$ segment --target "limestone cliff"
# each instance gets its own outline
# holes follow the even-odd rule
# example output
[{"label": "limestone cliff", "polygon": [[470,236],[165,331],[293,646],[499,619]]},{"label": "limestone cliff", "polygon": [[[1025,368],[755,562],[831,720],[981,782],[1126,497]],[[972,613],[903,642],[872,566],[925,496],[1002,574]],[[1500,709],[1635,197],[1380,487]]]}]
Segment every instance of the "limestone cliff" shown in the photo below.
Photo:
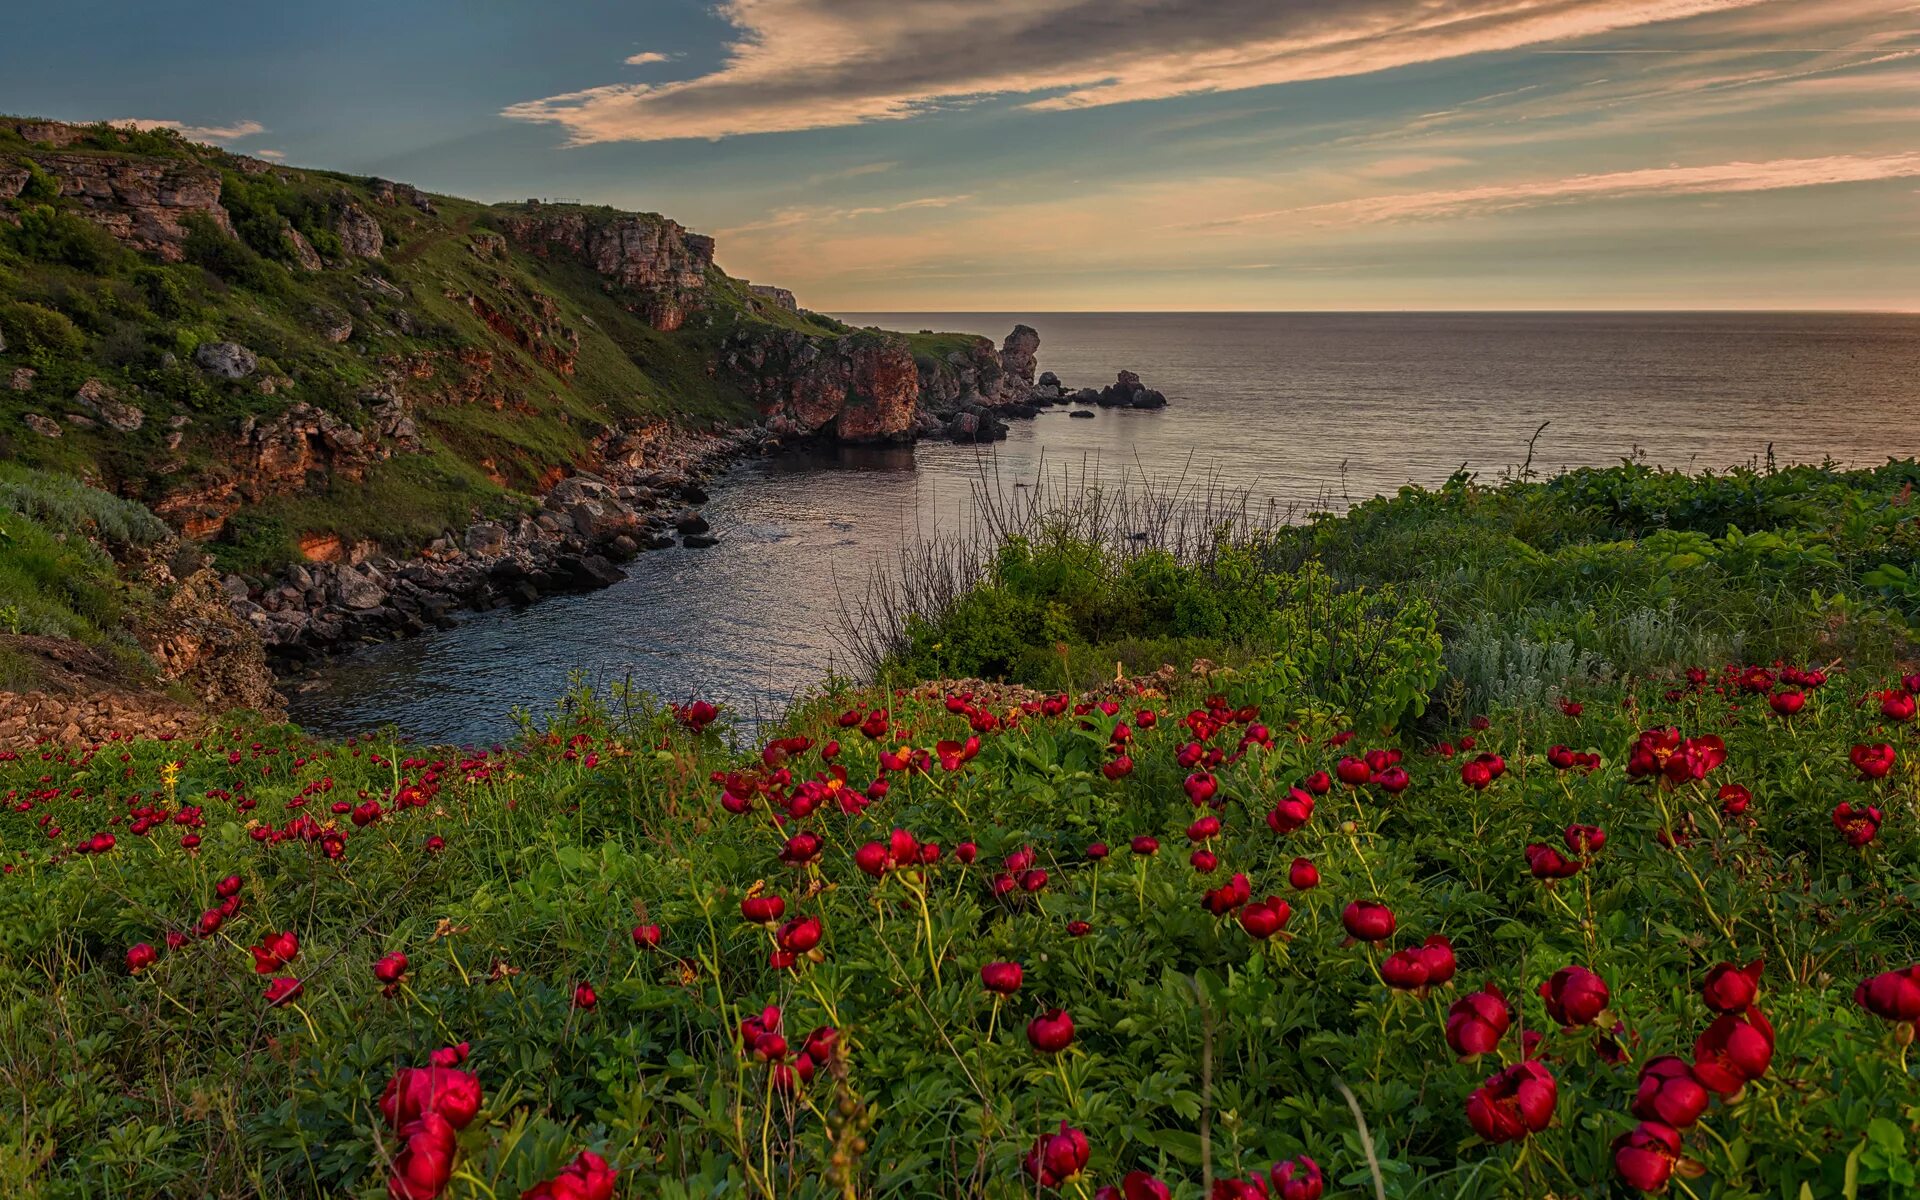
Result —
[{"label": "limestone cliff", "polygon": [[723,344],[719,360],[722,371],[749,395],[768,427],[778,434],[829,435],[841,442],[855,444],[910,440],[914,434],[920,396],[918,372],[910,344],[903,336],[866,330],[835,337],[821,337],[792,330],[754,331],[739,330]]},{"label": "limestone cliff", "polygon": [[708,271],[713,267],[714,239],[690,232],[675,221],[652,214],[621,213],[608,209],[545,211],[535,206],[501,219],[501,228],[518,246],[540,256],[566,256],[589,268],[626,294],[621,299],[658,331],[669,332],[682,328],[691,313],[703,308],[708,294]]}]

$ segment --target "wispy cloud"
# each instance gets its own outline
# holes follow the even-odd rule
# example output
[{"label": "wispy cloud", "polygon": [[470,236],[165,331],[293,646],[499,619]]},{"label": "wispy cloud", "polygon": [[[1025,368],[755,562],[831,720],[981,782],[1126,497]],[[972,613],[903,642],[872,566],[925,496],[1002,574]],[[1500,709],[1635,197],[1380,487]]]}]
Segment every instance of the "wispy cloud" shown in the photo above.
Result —
[{"label": "wispy cloud", "polygon": [[241,140],[266,132],[266,127],[257,121],[245,120],[222,126],[194,125],[168,119],[124,118],[108,122],[109,124],[141,130],[165,129],[174,131],[191,140],[204,142],[221,143]]},{"label": "wispy cloud", "polygon": [[[949,0],[911,5],[887,0],[727,0],[717,10],[737,31],[720,68],[690,80],[658,84],[608,84],[514,104],[503,111],[511,119],[559,123],[576,143],[697,138],[802,130],[905,118],[994,96],[1021,96],[1033,110],[1071,109],[1362,74],[1469,55],[1541,46],[1769,4],[1769,0],[1424,0],[1332,0],[1310,5],[1257,0]],[[1800,9],[1853,0],[1797,0]]]},{"label": "wispy cloud", "polygon": [[779,209],[764,219],[719,231],[719,236],[738,235],[812,224],[826,224],[923,209],[943,209],[973,200],[973,194],[964,194],[922,197],[881,205],[846,207],[798,207]]},{"label": "wispy cloud", "polygon": [[677,56],[655,51],[649,51],[632,54],[623,59],[625,65],[634,66],[641,66],[662,63],[670,61]]},{"label": "wispy cloud", "polygon": [[1671,166],[1461,188],[1390,194],[1241,214],[1208,221],[1192,227],[1227,231],[1284,220],[1327,225],[1361,225],[1453,217],[1578,201],[1653,196],[1755,192],[1920,177],[1920,151],[1879,155],[1842,155],[1691,166]]}]

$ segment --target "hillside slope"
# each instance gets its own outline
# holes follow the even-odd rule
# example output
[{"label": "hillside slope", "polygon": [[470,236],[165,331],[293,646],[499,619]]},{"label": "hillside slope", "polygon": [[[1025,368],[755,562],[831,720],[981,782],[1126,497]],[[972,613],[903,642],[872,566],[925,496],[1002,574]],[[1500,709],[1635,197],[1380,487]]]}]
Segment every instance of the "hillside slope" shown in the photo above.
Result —
[{"label": "hillside slope", "polygon": [[930,394],[1004,404],[1002,355],[983,338],[927,339],[944,353],[916,355],[915,338],[849,327],[797,308],[789,292],[732,278],[714,264],[715,242],[657,214],[555,204],[484,205],[377,179],[284,167],[156,132],[0,118],[0,456],[76,476],[149,506],[181,534],[210,541],[223,568],[258,573],[292,561],[352,557],[357,543],[392,554],[414,550],[479,518],[511,516],[565,475],[602,464],[616,443],[760,422],[777,435],[827,435],[850,441],[905,440],[919,431],[922,375]]}]

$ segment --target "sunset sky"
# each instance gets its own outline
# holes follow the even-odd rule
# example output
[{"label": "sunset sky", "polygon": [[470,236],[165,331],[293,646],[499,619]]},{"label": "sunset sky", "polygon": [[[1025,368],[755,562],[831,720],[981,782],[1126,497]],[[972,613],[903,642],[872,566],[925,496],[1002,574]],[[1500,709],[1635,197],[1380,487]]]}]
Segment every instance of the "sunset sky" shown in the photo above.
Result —
[{"label": "sunset sky", "polygon": [[0,48],[0,112],[174,123],[203,139],[298,164],[377,174],[480,199],[564,197],[666,213],[718,238],[720,263],[734,274],[789,286],[817,310],[1028,310],[1832,307],[1920,309],[1920,4],[1886,0],[772,0],[464,4],[351,0],[318,6],[67,0],[10,13]]}]

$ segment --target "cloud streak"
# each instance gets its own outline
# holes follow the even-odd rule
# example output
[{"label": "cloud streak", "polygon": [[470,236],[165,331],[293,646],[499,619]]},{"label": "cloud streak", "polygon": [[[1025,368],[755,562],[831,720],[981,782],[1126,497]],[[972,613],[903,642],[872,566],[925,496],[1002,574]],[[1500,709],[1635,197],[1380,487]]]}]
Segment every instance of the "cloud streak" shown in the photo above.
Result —
[{"label": "cloud streak", "polygon": [[1282,209],[1267,210],[1213,220],[1191,227],[1215,230],[1237,230],[1284,220],[1334,226],[1367,225],[1460,217],[1572,202],[1640,197],[1744,193],[1920,177],[1919,151],[1876,155],[1845,155],[1638,169],[1531,181],[1381,195]]},{"label": "cloud streak", "polygon": [[245,120],[222,126],[191,125],[176,120],[135,118],[125,118],[107,122],[112,125],[146,131],[163,129],[177,132],[189,140],[218,143],[242,140],[266,132],[266,127],[257,121]]},{"label": "cloud streak", "polygon": [[892,0],[726,0],[717,11],[737,31],[720,67],[708,73],[674,82],[609,84],[513,104],[503,111],[511,119],[559,124],[575,144],[705,138],[805,130],[902,119],[991,97],[1016,96],[1033,110],[1065,110],[1356,75],[1477,54],[1541,46],[1762,6],[1768,0],[1424,0],[1330,0],[1314,4],[1281,4],[1268,0],[938,0],[908,5]]}]

